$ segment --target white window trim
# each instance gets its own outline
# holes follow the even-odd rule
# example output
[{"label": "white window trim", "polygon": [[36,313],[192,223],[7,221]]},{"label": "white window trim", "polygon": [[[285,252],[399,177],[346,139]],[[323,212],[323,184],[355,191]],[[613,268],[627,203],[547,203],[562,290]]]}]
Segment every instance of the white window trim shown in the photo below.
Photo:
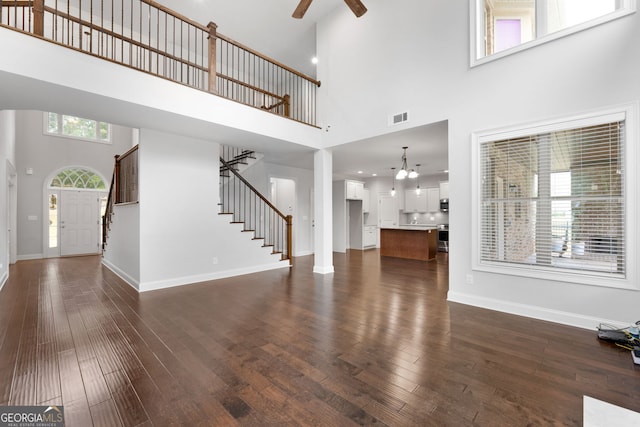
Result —
[{"label": "white window trim", "polygon": [[[108,127],[108,132],[109,138],[105,140],[97,138],[87,138],[64,134],[60,131],[55,133],[49,132],[48,127],[48,116],[49,112],[43,112],[43,134],[49,136],[68,139],[75,140],[90,142],[102,144],[112,145],[112,125],[109,123],[92,119],[81,118],[87,120],[93,120],[98,123],[105,123]],[[55,113],[60,117],[66,114],[59,113]],[[59,127],[61,124],[59,121]]]},{"label": "white window trim", "polygon": [[[632,290],[640,290],[637,273],[638,242],[640,238],[640,228],[636,225],[639,208],[637,204],[640,198],[639,176],[635,169],[640,162],[639,136],[640,106],[638,102],[627,104],[581,114],[574,116],[551,119],[540,122],[474,132],[471,136],[472,170],[472,270],[519,276],[530,278]],[[625,277],[616,277],[591,271],[582,273],[555,268],[482,261],[480,247],[481,242],[480,207],[480,195],[482,191],[482,182],[480,158],[480,145],[485,142],[512,138],[558,130],[606,123],[625,119],[625,222],[626,273]]]},{"label": "white window trim", "polygon": [[508,49],[486,56],[478,58],[478,54],[484,49],[484,39],[478,35],[479,29],[484,27],[482,21],[484,13],[480,14],[478,12],[483,10],[481,3],[484,0],[470,0],[470,67],[478,66],[534,47],[555,40],[580,32],[629,15],[635,13],[637,8],[636,0],[621,0],[621,8],[614,12],[586,22],[542,36]]}]

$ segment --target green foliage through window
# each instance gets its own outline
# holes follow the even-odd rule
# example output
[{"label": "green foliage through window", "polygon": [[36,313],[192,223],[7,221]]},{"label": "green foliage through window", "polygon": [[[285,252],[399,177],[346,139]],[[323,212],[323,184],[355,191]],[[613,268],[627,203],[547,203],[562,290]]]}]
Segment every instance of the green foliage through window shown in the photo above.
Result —
[{"label": "green foliage through window", "polygon": [[69,188],[90,189],[105,190],[106,186],[103,180],[93,172],[82,168],[70,168],[62,171],[55,176],[50,184],[50,187],[61,188]]},{"label": "green foliage through window", "polygon": [[47,115],[47,125],[46,132],[50,134],[65,136],[103,142],[110,142],[110,124],[89,119],[49,112]]}]

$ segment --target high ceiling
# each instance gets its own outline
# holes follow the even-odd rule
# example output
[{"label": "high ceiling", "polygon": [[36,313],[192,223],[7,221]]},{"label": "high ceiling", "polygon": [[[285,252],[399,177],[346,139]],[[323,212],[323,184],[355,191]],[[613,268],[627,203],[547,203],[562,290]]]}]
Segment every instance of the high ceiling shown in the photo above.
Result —
[{"label": "high ceiling", "polygon": [[[312,3],[303,19],[291,18],[299,0],[159,0],[162,4],[205,25],[210,21],[217,23],[219,32],[312,77],[316,77],[316,70],[310,59],[316,55],[316,23],[337,8],[344,8],[344,12],[354,19],[367,19],[367,15],[357,18],[352,14],[342,0],[317,0]],[[447,141],[447,123],[441,123],[414,128],[334,147],[333,166],[335,179],[371,177],[374,173],[380,176],[391,176],[391,167],[399,167],[403,146],[408,146],[407,157],[411,167],[420,162],[420,172],[427,175],[439,173],[448,168]],[[267,161],[279,164],[292,165],[313,169],[313,152],[305,150],[264,152]],[[370,11],[376,7],[373,0],[362,1]]]},{"label": "high ceiling", "polygon": [[303,19],[295,19],[291,16],[297,5],[299,0],[159,0],[158,2],[204,25],[211,21],[216,23],[220,33],[252,48],[276,60],[315,78],[315,66],[310,62],[316,53],[316,22],[337,7],[347,7],[342,0],[317,0],[312,3]]}]

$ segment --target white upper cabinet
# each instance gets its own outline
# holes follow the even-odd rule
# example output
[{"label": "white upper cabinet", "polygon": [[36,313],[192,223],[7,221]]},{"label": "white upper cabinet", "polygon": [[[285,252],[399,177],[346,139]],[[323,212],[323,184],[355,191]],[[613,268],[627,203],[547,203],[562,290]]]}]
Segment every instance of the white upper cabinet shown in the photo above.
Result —
[{"label": "white upper cabinet", "polygon": [[420,194],[417,194],[415,190],[405,190],[405,201],[404,212],[418,213],[435,212],[440,211],[440,199],[441,197],[439,188],[436,187],[432,188],[426,188],[421,190]]},{"label": "white upper cabinet", "polygon": [[427,194],[424,190],[417,194],[415,190],[405,190],[405,201],[404,212],[409,212],[420,213],[428,211],[427,200]]},{"label": "white upper cabinet", "polygon": [[366,188],[363,190],[362,207],[362,212],[367,214],[370,210],[370,190]]},{"label": "white upper cabinet", "polygon": [[449,199],[449,182],[440,182],[439,194],[439,198],[442,199]]},{"label": "white upper cabinet", "polygon": [[364,183],[358,181],[346,180],[346,199],[351,200],[362,200],[364,195]]},{"label": "white upper cabinet", "polygon": [[426,188],[427,208],[427,212],[436,212],[440,210],[440,200],[441,196],[439,188]]}]

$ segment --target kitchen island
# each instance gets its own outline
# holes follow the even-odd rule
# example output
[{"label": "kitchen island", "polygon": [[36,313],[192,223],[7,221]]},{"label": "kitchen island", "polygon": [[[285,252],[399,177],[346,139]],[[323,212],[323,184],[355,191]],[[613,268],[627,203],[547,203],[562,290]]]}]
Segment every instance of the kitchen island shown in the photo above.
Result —
[{"label": "kitchen island", "polygon": [[390,228],[380,228],[380,234],[381,238],[380,245],[380,252],[381,256],[386,256],[427,261],[435,259],[437,251],[438,241],[438,233],[435,226],[425,226],[410,225]]}]

